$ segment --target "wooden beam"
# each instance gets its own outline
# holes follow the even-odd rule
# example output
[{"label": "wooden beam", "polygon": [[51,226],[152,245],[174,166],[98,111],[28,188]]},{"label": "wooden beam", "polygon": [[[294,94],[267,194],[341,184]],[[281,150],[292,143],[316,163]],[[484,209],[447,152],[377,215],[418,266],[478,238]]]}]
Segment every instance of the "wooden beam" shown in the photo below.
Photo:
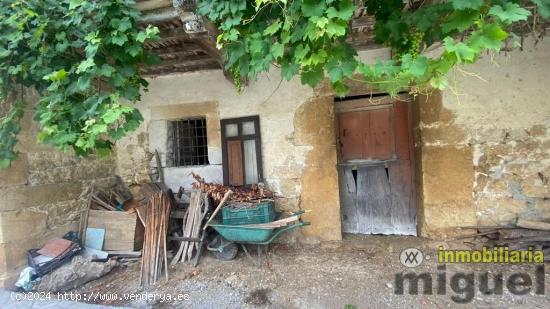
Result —
[{"label": "wooden beam", "polygon": [[207,70],[220,70],[219,65],[216,61],[210,60],[209,62],[195,63],[191,64],[187,64],[184,66],[180,66],[167,69],[159,69],[144,71],[142,70],[144,76],[149,77],[153,77],[176,73],[182,73],[198,71]]},{"label": "wooden beam", "polygon": [[197,39],[196,40],[197,45],[201,47],[202,50],[207,54],[220,63],[220,66],[223,66],[224,62],[223,60],[223,56],[221,50],[217,49],[215,44],[216,43],[211,40],[208,38],[205,37]]},{"label": "wooden beam", "polygon": [[151,66],[146,67],[145,69],[150,68],[155,69],[175,66],[189,64],[194,64],[202,62],[212,61],[216,61],[207,55],[195,55],[193,56],[189,56],[189,57],[170,60],[162,61],[161,63]]},{"label": "wooden beam", "polygon": [[158,54],[159,57],[164,61],[169,61],[177,59],[179,59],[183,62],[187,61],[186,60],[196,56],[202,56],[200,57],[209,56],[203,52],[205,51],[200,50],[196,52],[192,51],[181,51],[169,53]]},{"label": "wooden beam", "polygon": [[171,46],[155,48],[149,48],[148,50],[160,56],[167,55],[165,54],[178,53],[184,52],[191,53],[206,53],[203,48],[196,44],[192,43],[183,43],[177,46]]},{"label": "wooden beam", "polygon": [[148,0],[146,1],[138,1],[134,6],[137,10],[144,11],[153,10],[166,7],[172,7],[172,0]]},{"label": "wooden beam", "polygon": [[167,8],[156,11],[149,13],[144,14],[140,17],[139,21],[140,23],[151,24],[163,22],[173,19],[177,19],[179,18],[179,14],[178,13],[173,7],[168,7],[170,8]]},{"label": "wooden beam", "polygon": [[150,24],[161,23],[166,22],[172,20],[189,20],[195,17],[194,12],[188,12],[186,11],[178,13],[178,10],[171,6],[169,7],[163,8],[156,10],[146,12],[140,17],[139,22],[143,24]]},{"label": "wooden beam", "polygon": [[187,57],[183,59],[177,59],[164,61],[157,65],[142,67],[142,72],[146,75],[157,74],[166,74],[174,72],[189,71],[203,69],[221,69],[219,63],[215,60],[208,56],[204,55],[196,55],[198,56]]}]

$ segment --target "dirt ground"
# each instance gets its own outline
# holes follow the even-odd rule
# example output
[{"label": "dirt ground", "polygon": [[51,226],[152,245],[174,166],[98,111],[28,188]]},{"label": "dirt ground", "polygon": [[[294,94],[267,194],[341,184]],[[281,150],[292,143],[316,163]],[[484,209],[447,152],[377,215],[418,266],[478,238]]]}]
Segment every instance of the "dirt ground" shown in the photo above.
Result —
[{"label": "dirt ground", "polygon": [[[448,264],[445,271],[437,270],[436,247],[441,244],[448,248],[468,248],[464,243],[442,243],[414,237],[376,236],[347,236],[344,241],[324,243],[312,246],[300,245],[274,244],[258,259],[255,249],[251,253],[256,260],[256,264],[241,252],[236,260],[226,262],[217,260],[209,253],[201,261],[197,269],[188,264],[181,264],[171,269],[169,281],[162,280],[154,286],[143,288],[139,285],[139,262],[130,263],[115,270],[107,276],[81,287],[76,292],[102,296],[103,300],[97,298],[88,302],[136,308],[351,308],[451,308],[459,307],[472,308],[550,308],[550,299],[545,295],[535,295],[534,289],[527,295],[514,295],[507,290],[506,281],[511,273],[527,272],[535,283],[535,266],[524,264]],[[409,295],[405,287],[405,295],[395,295],[397,273],[433,273],[433,295]],[[449,287],[449,280],[455,272],[475,273],[476,286],[474,298],[466,304],[458,304],[450,297],[458,295]],[[487,271],[491,275],[504,274],[504,295],[482,295],[478,287],[478,275]],[[420,249],[427,257],[419,267],[407,268],[400,263],[399,256],[402,250],[412,247]],[[437,274],[447,273],[447,295],[437,295]],[[550,292],[550,275],[545,273],[545,292]],[[134,300],[122,299],[131,294],[142,295]],[[183,300],[171,301],[166,297],[179,297]],[[115,293],[118,299],[104,299]]]}]

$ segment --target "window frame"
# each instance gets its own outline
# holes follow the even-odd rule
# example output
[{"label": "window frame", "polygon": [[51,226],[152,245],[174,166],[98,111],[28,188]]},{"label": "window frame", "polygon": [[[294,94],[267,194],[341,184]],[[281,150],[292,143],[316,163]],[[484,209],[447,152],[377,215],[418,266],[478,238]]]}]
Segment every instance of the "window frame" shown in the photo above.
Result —
[{"label": "window frame", "polygon": [[[207,126],[208,122],[206,117],[196,116],[198,117],[193,117],[177,119],[168,120],[169,129],[169,133],[167,136],[170,140],[167,142],[171,143],[171,151],[170,166],[178,168],[186,168],[196,166],[206,166],[210,165],[210,160],[208,152],[208,130]],[[177,139],[182,137],[178,135],[175,129],[178,122],[187,122],[188,124],[192,121],[196,121],[198,120],[202,121],[203,125],[201,128],[203,130],[204,136],[197,136],[192,134],[191,139],[196,141],[199,137],[204,139],[204,145],[200,146],[200,147],[204,147],[205,155],[201,157],[205,159],[205,164],[194,164],[193,160],[199,156],[191,155],[190,159],[191,164],[179,164],[188,160],[182,157],[176,153],[184,146],[177,146],[178,142]],[[194,132],[198,129],[195,122],[195,126],[190,128]],[[198,148],[198,147],[192,146],[192,148]]]},{"label": "window frame", "polygon": [[[259,115],[249,116],[224,119],[220,120],[222,148],[222,158],[223,180],[224,185],[229,185],[229,169],[228,162],[229,160],[228,155],[227,142],[236,140],[241,141],[241,148],[244,154],[244,141],[249,140],[254,140],[255,142],[257,173],[258,171],[258,183],[263,182],[263,171],[261,142],[260,121]],[[242,135],[242,131],[243,123],[252,121],[254,124],[254,134]],[[226,137],[226,124],[237,124],[238,130],[237,136]],[[243,174],[245,169],[245,157],[243,154],[242,160]],[[246,184],[246,178],[242,186],[249,186],[253,184]]]}]

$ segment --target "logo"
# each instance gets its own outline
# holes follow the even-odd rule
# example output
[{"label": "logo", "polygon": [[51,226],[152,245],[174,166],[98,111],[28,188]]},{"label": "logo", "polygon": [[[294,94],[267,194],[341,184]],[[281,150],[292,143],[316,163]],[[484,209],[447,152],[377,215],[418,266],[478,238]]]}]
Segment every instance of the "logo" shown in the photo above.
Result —
[{"label": "logo", "polygon": [[417,266],[421,265],[424,260],[424,256],[422,252],[418,249],[414,248],[408,248],[403,250],[400,254],[400,262],[405,266],[411,268],[417,267]]},{"label": "logo", "polygon": [[[544,252],[530,248],[526,250],[511,250],[507,247],[487,248],[480,250],[445,250],[440,246],[437,253],[437,270],[418,273],[412,269],[396,272],[394,294],[403,295],[408,291],[408,295],[449,295],[448,287],[452,290],[449,297],[456,303],[465,304],[471,302],[475,297],[477,292],[481,295],[497,295],[501,296],[507,293],[515,295],[545,295],[545,279]],[[474,268],[471,272],[459,272],[452,270],[447,274],[446,263],[479,263],[510,264],[517,263],[534,264],[534,272],[530,273],[526,270],[512,273],[495,270],[480,271]],[[422,264],[424,260],[430,260],[431,256],[422,252],[416,248],[407,248],[400,253],[399,260],[406,268],[413,268]]]}]

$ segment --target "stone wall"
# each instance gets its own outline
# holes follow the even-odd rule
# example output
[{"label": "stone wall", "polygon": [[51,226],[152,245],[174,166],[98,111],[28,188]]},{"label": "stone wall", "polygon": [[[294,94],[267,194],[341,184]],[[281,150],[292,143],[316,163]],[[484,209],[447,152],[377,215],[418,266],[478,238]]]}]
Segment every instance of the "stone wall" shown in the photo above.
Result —
[{"label": "stone wall", "polygon": [[[37,126],[32,121],[32,111],[27,109],[23,123],[23,128],[17,148],[20,153],[17,159],[9,169],[0,170],[0,286],[6,286],[12,283],[17,276],[20,268],[26,265],[26,250],[43,246],[47,239],[56,236],[61,236],[67,232],[76,229],[80,211],[86,204],[87,191],[93,184],[108,185],[115,181],[114,175],[116,167],[114,159],[97,160],[92,158],[84,159],[36,143]],[[28,94],[29,100],[33,98],[33,94]]]},{"label": "stone wall", "polygon": [[419,221],[423,235],[437,237],[457,233],[456,227],[467,225],[508,225],[519,217],[543,219],[550,219],[550,194],[548,180],[550,173],[550,94],[548,69],[550,65],[550,40],[542,40],[535,47],[531,40],[526,40],[523,50],[491,57],[487,56],[475,65],[465,67],[450,76],[451,89],[439,94],[419,98],[417,128],[419,132],[417,148],[421,153],[421,177],[423,200],[423,214]]}]

